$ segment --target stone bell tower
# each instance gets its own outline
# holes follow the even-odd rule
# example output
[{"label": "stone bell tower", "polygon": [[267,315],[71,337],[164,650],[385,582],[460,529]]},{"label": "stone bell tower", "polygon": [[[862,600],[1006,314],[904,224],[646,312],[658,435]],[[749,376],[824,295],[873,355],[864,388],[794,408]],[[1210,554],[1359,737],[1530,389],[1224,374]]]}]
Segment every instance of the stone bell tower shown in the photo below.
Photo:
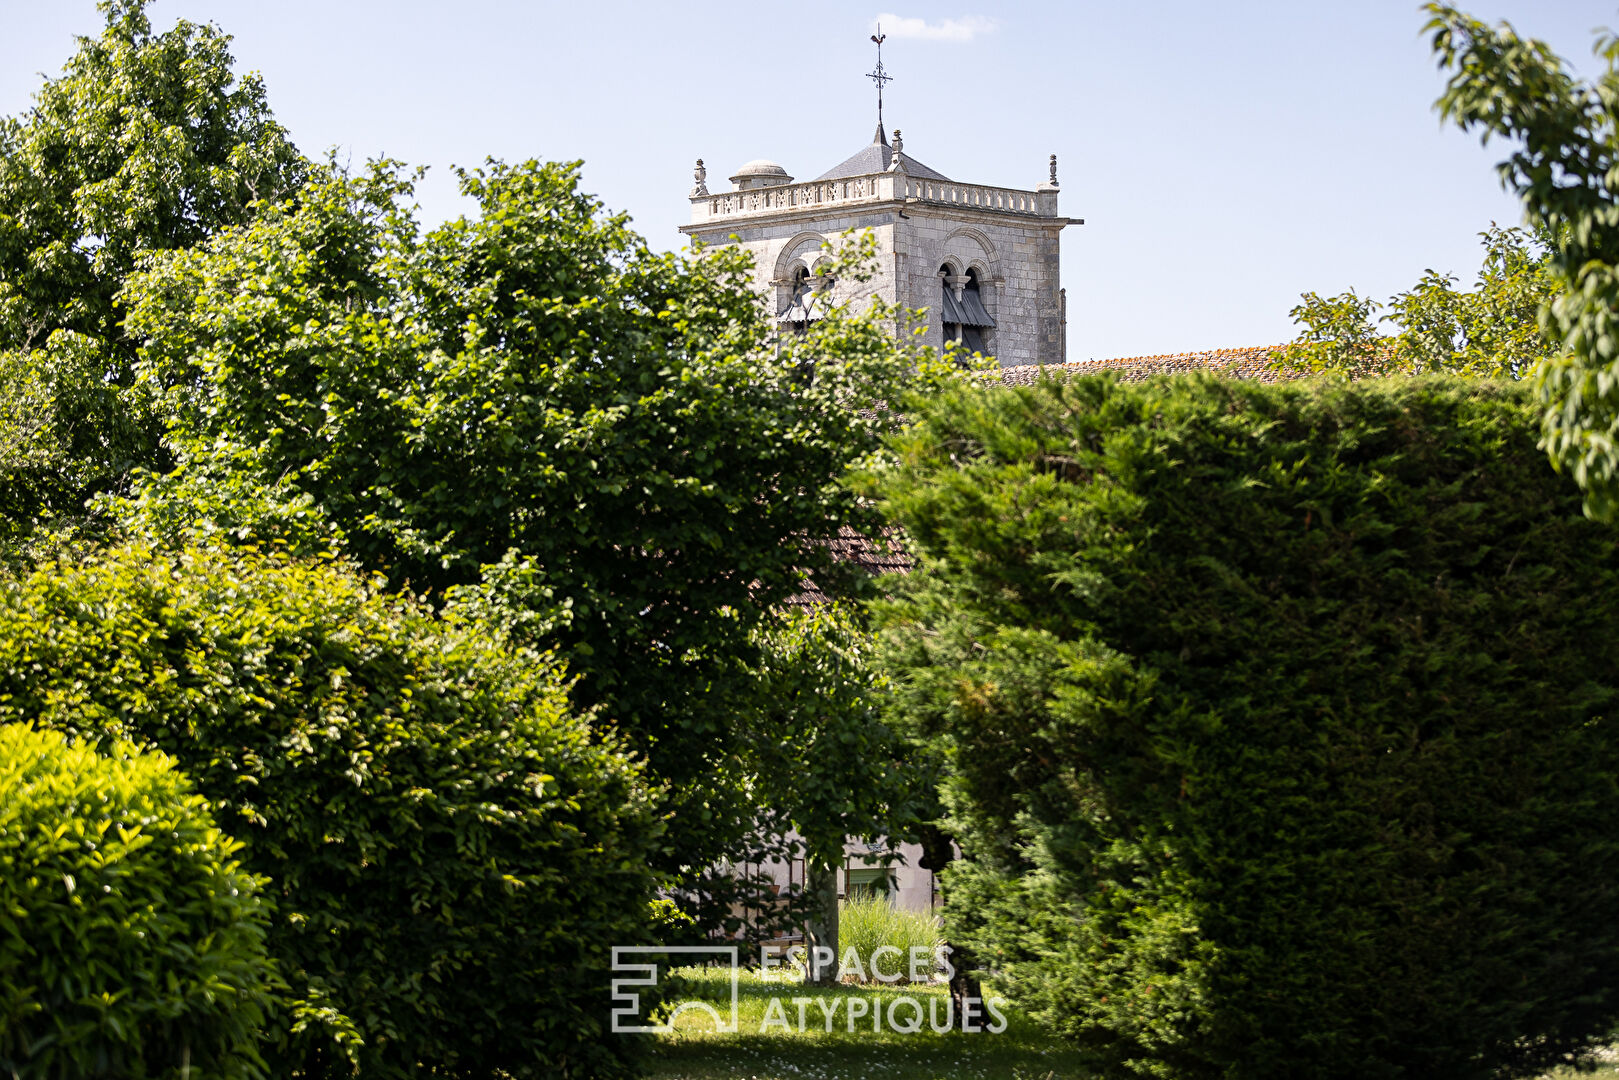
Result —
[{"label": "stone bell tower", "polygon": [[825,245],[850,228],[874,231],[879,249],[878,276],[864,288],[909,309],[926,308],[926,343],[939,348],[952,339],[997,359],[1001,366],[1063,363],[1066,358],[1066,299],[1060,284],[1060,233],[1065,226],[1084,222],[1059,215],[1056,155],[1050,157],[1048,178],[1029,191],[955,182],[907,154],[898,129],[890,144],[881,119],[881,92],[888,77],[882,68],[879,41],[877,126],[871,143],[813,180],[798,183],[779,163],[760,159],[743,164],[731,178],[731,191],[710,192],[702,160],[698,160],[690,199],[691,221],[679,231],[705,244],[739,244],[755,256],[755,286],[784,329],[813,322],[828,298],[848,295],[843,286],[824,277]]}]

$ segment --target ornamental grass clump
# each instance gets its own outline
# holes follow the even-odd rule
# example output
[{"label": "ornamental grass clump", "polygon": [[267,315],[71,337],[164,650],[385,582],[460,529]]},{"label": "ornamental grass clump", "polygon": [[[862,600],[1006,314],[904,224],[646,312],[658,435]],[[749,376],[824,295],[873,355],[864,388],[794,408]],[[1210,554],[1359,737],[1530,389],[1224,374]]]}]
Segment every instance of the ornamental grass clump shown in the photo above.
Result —
[{"label": "ornamental grass clump", "polygon": [[[936,951],[942,943],[938,921],[933,912],[901,909],[885,895],[850,900],[840,908],[838,925],[839,957],[845,961],[843,974],[863,982],[910,982],[913,955],[919,959],[916,968],[919,981],[928,981],[936,970]],[[852,948],[859,962],[858,972],[850,961],[849,952]]]},{"label": "ornamental grass clump", "polygon": [[205,802],[163,754],[140,754],[128,743],[110,742],[105,757],[56,733],[0,724],[0,1074],[24,1080],[69,1077],[201,1078],[252,1080],[265,1075],[257,1048],[259,1030],[272,1005],[279,981],[265,945],[267,914],[259,880],[235,860],[240,845],[217,830]]},{"label": "ornamental grass clump", "polygon": [[914,543],[920,562],[887,612],[889,658],[901,712],[955,764],[947,796],[964,856],[946,876],[948,937],[973,949],[1001,990],[1092,1051],[1102,1074],[1220,1080],[1536,1076],[1610,1038],[1619,1010],[1619,534],[1582,516],[1580,491],[1546,464],[1530,392],[1520,385],[1447,379],[1261,384],[1199,376],[1127,385],[1105,377],[940,395],[913,403],[915,426],[894,440],[896,467],[876,479],[889,511]]},{"label": "ornamental grass clump", "polygon": [[81,564],[48,564],[0,589],[0,718],[25,717],[90,741],[137,740],[173,755],[243,847],[242,865],[269,878],[277,910],[267,940],[289,985],[290,1003],[269,1030],[264,1052],[273,1074],[309,1077],[610,1077],[630,1074],[634,1041],[609,1035],[609,947],[643,941],[656,882],[646,865],[662,830],[638,765],[610,734],[570,707],[565,676],[546,656],[518,647],[486,626],[451,622],[337,563],[223,549],[134,547],[115,548]]}]

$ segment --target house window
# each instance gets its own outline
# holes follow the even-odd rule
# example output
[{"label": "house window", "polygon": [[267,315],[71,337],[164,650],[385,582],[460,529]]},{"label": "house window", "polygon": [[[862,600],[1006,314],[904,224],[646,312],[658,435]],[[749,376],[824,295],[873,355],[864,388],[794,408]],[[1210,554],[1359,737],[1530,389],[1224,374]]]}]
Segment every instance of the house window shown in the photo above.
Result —
[{"label": "house window", "polygon": [[846,872],[846,886],[845,893],[848,900],[853,901],[889,896],[892,892],[893,884],[890,870],[886,868],[848,868]]},{"label": "house window", "polygon": [[943,328],[945,342],[959,341],[968,352],[985,352],[987,343],[986,331],[996,326],[983,303],[977,271],[969,267],[965,275],[952,275],[948,264],[941,268]]}]

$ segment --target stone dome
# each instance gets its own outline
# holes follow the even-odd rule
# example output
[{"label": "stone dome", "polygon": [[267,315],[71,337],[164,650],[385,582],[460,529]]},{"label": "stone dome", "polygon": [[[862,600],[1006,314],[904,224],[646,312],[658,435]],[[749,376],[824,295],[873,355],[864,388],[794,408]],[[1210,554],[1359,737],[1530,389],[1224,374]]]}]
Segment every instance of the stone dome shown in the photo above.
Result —
[{"label": "stone dome", "polygon": [[793,178],[780,164],[764,159],[756,159],[743,164],[730,179],[739,191],[749,188],[772,186],[791,183]]}]

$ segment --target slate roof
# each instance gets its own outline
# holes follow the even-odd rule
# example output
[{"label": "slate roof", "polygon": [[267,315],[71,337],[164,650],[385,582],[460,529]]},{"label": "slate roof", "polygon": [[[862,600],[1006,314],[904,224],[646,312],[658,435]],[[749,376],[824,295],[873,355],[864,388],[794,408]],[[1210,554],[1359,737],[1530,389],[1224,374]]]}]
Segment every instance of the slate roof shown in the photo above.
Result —
[{"label": "slate roof", "polygon": [[[834,180],[883,172],[887,170],[893,158],[893,151],[887,140],[883,129],[879,124],[873,142],[837,166],[818,177],[816,181]],[[925,165],[901,150],[900,157],[908,176],[948,182],[949,178]]]},{"label": "slate roof", "polygon": [[793,323],[807,323],[823,317],[831,303],[824,295],[813,290],[803,290],[795,295],[777,316],[778,322]]},{"label": "slate roof", "polygon": [[972,288],[963,290],[962,299],[957,302],[952,289],[944,289],[942,299],[942,322],[946,324],[957,324],[974,327],[983,327],[994,328],[996,324],[983,305],[978,292]]}]

